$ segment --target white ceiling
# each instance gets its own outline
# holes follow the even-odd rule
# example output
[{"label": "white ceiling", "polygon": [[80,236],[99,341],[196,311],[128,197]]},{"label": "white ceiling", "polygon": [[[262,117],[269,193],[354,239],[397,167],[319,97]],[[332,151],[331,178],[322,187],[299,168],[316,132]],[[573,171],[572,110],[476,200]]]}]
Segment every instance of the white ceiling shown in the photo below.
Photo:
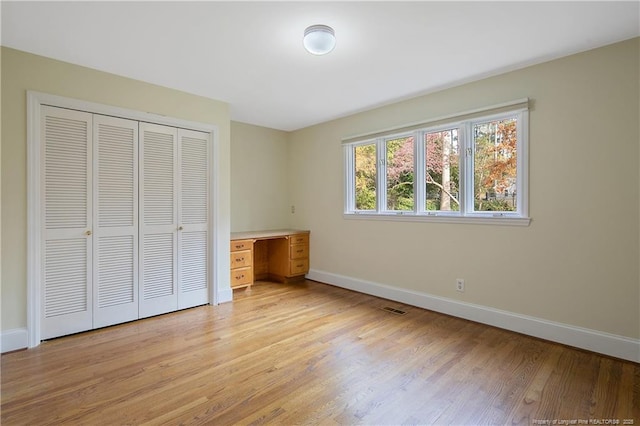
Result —
[{"label": "white ceiling", "polygon": [[[228,102],[233,120],[284,130],[293,130],[418,95],[638,36],[640,32],[640,2],[367,2],[2,2],[1,45]],[[307,26],[319,23],[330,25],[335,29],[337,44],[333,52],[325,56],[313,56],[302,48],[302,33]]]}]

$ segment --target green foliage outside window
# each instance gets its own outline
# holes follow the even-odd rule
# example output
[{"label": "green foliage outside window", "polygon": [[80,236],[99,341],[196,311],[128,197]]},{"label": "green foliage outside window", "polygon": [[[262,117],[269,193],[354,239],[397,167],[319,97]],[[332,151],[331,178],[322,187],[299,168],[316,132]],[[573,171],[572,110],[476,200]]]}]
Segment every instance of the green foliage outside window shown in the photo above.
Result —
[{"label": "green foliage outside window", "polygon": [[376,148],[375,144],[355,146],[355,201],[356,203],[355,208],[358,210],[376,210],[376,179],[377,175],[376,162]]}]

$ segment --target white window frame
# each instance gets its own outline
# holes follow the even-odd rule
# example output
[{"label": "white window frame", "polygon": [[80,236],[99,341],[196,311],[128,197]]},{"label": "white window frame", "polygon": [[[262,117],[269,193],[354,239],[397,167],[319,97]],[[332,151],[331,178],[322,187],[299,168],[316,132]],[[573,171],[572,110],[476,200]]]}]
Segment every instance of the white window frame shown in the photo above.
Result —
[{"label": "white window frame", "polygon": [[[375,137],[358,136],[344,139],[343,144],[345,175],[344,202],[344,217],[349,219],[390,220],[507,225],[526,226],[530,224],[528,197],[528,98],[508,103],[416,124],[374,133]],[[476,124],[515,117],[517,121],[516,174],[516,211],[474,211],[474,154],[473,128]],[[452,211],[426,210],[426,191],[424,183],[416,178],[426,174],[424,134],[457,128],[460,157],[459,172],[459,191],[460,211]],[[387,210],[387,202],[386,141],[408,136],[414,136],[414,211]],[[370,144],[375,144],[377,160],[376,193],[376,210],[356,210],[355,205],[355,147]]]},{"label": "white window frame", "polygon": [[[347,186],[351,188],[350,196],[345,194],[345,210],[361,212],[371,214],[375,214],[380,209],[381,201],[378,193],[376,193],[376,210],[357,210],[356,207],[355,180],[355,151],[356,147],[370,145],[376,145],[376,163],[377,165],[376,184],[377,189],[380,185],[381,177],[381,171],[379,166],[381,161],[379,150],[380,152],[378,141],[374,139],[372,140],[366,140],[350,145],[350,153],[344,157],[345,161],[345,170],[350,170],[353,172],[345,174]],[[345,149],[349,148],[346,145]]]}]

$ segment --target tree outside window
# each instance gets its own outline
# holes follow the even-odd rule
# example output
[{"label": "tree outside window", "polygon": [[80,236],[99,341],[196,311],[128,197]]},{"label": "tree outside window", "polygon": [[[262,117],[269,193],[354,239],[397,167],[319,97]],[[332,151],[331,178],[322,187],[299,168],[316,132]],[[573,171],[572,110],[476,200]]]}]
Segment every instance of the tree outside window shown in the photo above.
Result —
[{"label": "tree outside window", "polygon": [[459,161],[458,138],[458,129],[452,129],[435,132],[425,133],[426,193],[426,211],[460,211],[459,190]]},{"label": "tree outside window", "polygon": [[516,202],[517,154],[517,121],[514,117],[508,119],[478,123],[473,126],[474,144],[474,211],[515,211],[517,207]]}]

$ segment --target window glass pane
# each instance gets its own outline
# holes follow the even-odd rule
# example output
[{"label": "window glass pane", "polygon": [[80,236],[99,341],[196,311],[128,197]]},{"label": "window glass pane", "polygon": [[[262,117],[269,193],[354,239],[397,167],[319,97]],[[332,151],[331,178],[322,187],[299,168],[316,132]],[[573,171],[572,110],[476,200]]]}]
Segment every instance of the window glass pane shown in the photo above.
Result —
[{"label": "window glass pane", "polygon": [[376,210],[376,178],[377,174],[376,163],[376,144],[368,144],[354,147],[355,165],[355,210]]},{"label": "window glass pane", "polygon": [[450,129],[441,131],[426,133],[424,142],[425,146],[426,194],[426,210],[455,211],[460,211],[459,194],[459,160],[458,129]]},{"label": "window glass pane", "polygon": [[475,152],[474,157],[474,211],[516,211],[516,189],[517,121],[515,117],[506,119],[474,124],[473,132]]},{"label": "window glass pane", "polygon": [[414,179],[414,140],[413,136],[409,136],[386,141],[387,186],[387,210],[413,210],[414,206],[414,189],[413,185]]}]

